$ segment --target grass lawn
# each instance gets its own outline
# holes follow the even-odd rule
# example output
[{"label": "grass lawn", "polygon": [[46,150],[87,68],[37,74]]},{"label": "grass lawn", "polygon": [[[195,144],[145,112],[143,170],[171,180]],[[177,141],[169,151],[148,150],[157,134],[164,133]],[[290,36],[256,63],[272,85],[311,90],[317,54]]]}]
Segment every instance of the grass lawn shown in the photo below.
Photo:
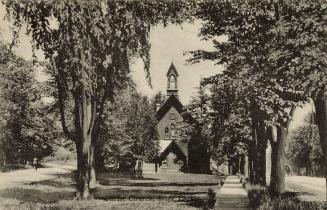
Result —
[{"label": "grass lawn", "polygon": [[174,210],[187,210],[198,209],[197,207],[193,207],[184,202],[178,202],[163,200],[151,200],[135,201],[131,200],[119,201],[106,201],[97,199],[89,201],[83,201],[63,200],[53,203],[48,203],[26,202],[21,202],[17,200],[4,200],[0,199],[1,207],[0,205],[1,210],[42,210],[46,209],[57,210],[62,210],[81,209],[86,210],[90,209],[99,210],[109,209],[130,210],[134,210],[138,209],[143,210],[151,210],[156,209],[161,210],[165,210],[169,209]]},{"label": "grass lawn", "polygon": [[141,179],[136,179],[128,175],[120,175],[109,173],[100,174],[98,178],[99,183],[94,193],[95,199],[90,201],[73,201],[75,189],[72,171],[65,173],[56,173],[55,169],[50,174],[49,169],[41,169],[36,172],[31,170],[31,176],[36,173],[46,173],[49,178],[30,182],[20,182],[2,187],[0,185],[0,209],[17,209],[21,210],[30,209],[122,209],[126,210],[131,209],[196,209],[201,208],[203,198],[205,198],[209,188],[218,189],[220,181],[223,178],[214,175],[192,174],[156,174],[146,175]]},{"label": "grass lawn", "polygon": [[15,170],[24,169],[28,168],[26,166],[19,164],[8,164],[4,166],[0,166],[0,172],[9,172]]}]

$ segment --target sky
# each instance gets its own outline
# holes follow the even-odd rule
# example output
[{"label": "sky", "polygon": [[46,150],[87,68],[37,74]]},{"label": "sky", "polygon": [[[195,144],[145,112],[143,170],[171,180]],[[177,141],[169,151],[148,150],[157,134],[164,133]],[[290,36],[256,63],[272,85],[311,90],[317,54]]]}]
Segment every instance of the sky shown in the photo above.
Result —
[{"label": "sky", "polygon": [[[197,21],[195,24],[171,25],[167,27],[159,26],[152,29],[150,34],[151,52],[150,50],[151,62],[151,66],[150,71],[153,89],[148,86],[144,78],[143,66],[141,61],[137,61],[132,67],[132,75],[134,80],[137,84],[138,90],[145,94],[152,95],[159,91],[166,92],[167,82],[166,74],[172,62],[173,62],[179,74],[178,81],[179,96],[182,103],[187,104],[196,90],[199,86],[201,78],[207,77],[215,75],[223,70],[223,66],[215,65],[213,61],[208,61],[190,65],[186,61],[190,56],[187,52],[200,49],[205,50],[213,50],[212,43],[211,41],[202,41],[198,34],[201,24]],[[224,36],[220,39],[224,42]]]},{"label": "sky", "polygon": [[[179,74],[178,81],[179,97],[183,105],[187,105],[199,86],[201,78],[208,77],[219,73],[223,70],[222,66],[216,65],[211,61],[202,61],[196,64],[190,64],[185,61],[190,56],[184,54],[190,51],[199,49],[206,50],[213,50],[213,46],[211,41],[203,41],[198,35],[201,24],[198,20],[194,23],[186,23],[182,25],[169,25],[167,28],[160,25],[152,29],[150,34],[151,52],[150,50],[151,61],[150,72],[152,83],[152,88],[150,88],[145,79],[144,69],[142,61],[138,59],[132,60],[131,71],[131,76],[137,85],[137,90],[143,94],[151,96],[160,91],[165,94],[166,92],[167,81],[166,74],[170,65],[173,62]],[[31,39],[25,34],[25,30],[20,31],[20,42],[14,50],[16,54],[28,60],[32,60],[32,54]],[[2,18],[5,13],[4,7],[0,3],[0,39],[6,42],[10,42],[12,38],[12,34],[10,28],[11,24]],[[302,107],[296,109],[293,121],[290,128],[292,130],[303,123],[304,115],[312,110],[312,104],[307,104]],[[46,79],[42,72],[38,72],[36,76],[38,80],[44,80]],[[44,58],[41,50],[36,52],[38,59],[43,60]],[[219,37],[218,41],[227,41],[225,37]]]}]

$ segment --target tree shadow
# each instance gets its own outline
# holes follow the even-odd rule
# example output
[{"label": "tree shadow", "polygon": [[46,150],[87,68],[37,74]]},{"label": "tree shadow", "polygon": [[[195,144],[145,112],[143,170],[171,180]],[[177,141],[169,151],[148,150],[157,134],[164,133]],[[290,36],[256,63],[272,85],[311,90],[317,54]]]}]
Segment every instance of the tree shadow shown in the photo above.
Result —
[{"label": "tree shadow", "polygon": [[124,189],[120,187],[115,188],[105,189],[97,188],[94,192],[94,196],[96,199],[107,200],[127,200],[125,201],[132,200],[170,200],[176,202],[183,203],[189,206],[199,208],[206,208],[208,201],[207,190],[204,190],[192,192],[188,192],[176,190],[171,190],[149,189]]},{"label": "tree shadow", "polygon": [[183,187],[190,186],[188,187],[201,186],[211,186],[220,184],[220,182],[205,182],[201,183],[187,182],[129,182],[129,180],[127,179],[125,180],[99,180],[99,182],[101,185],[108,186],[118,186],[145,187],[153,187],[166,186]]},{"label": "tree shadow", "polygon": [[95,199],[96,198],[105,200],[119,198],[137,198],[150,199],[181,198],[193,196],[198,195],[204,195],[208,192],[205,190],[191,192],[187,192],[180,190],[173,190],[151,189],[126,189],[119,187],[116,188],[106,189],[101,188],[97,188],[94,192]]},{"label": "tree shadow", "polygon": [[61,190],[62,191],[54,191],[50,192],[46,190],[33,189],[14,187],[16,188],[8,188],[0,190],[0,197],[5,198],[15,199],[26,202],[34,202],[49,203],[56,202],[60,200],[74,199],[74,192]]},{"label": "tree shadow", "polygon": [[50,174],[56,177],[50,179],[39,181],[31,182],[24,185],[30,185],[39,186],[41,185],[54,187],[59,188],[64,188],[75,187],[76,185],[76,184],[73,173],[69,173],[65,174]]},{"label": "tree shadow", "polygon": [[[110,174],[101,174],[98,178],[99,183],[96,189],[93,190],[95,199],[108,200],[171,200],[175,202],[182,202],[190,206],[197,207],[202,207],[206,205],[208,188],[214,188],[219,187],[220,179],[210,181],[205,177],[199,180],[195,177],[188,178],[188,175],[173,179],[169,176],[158,176],[158,178],[149,176],[141,177],[136,177],[130,174],[118,174],[114,175]],[[76,183],[75,178],[75,174],[73,171],[70,173],[52,173],[53,177],[49,179],[45,180],[27,183],[22,183],[23,185],[16,187],[4,189],[0,190],[0,197],[5,198],[16,199],[23,202],[31,202],[50,203],[57,202],[60,200],[69,200],[74,199],[75,189]]]}]

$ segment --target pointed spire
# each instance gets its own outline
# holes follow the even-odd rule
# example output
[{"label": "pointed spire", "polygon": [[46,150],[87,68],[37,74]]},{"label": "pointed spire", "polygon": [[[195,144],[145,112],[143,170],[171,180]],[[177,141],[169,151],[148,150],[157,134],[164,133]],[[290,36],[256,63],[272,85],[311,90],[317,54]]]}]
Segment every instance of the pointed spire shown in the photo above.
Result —
[{"label": "pointed spire", "polygon": [[179,75],[173,62],[171,62],[171,64],[168,70],[167,75],[167,96],[176,95],[174,96],[178,97],[178,87],[177,78]]},{"label": "pointed spire", "polygon": [[172,74],[174,74],[177,78],[179,75],[173,62],[171,62],[171,64],[169,68],[167,73],[167,77],[168,77]]}]

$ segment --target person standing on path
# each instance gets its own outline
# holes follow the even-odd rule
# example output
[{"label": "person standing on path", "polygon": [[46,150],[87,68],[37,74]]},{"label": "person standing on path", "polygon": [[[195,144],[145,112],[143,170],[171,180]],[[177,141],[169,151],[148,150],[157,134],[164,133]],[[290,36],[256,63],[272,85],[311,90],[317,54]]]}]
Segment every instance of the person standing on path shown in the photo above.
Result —
[{"label": "person standing on path", "polygon": [[37,170],[38,164],[38,159],[35,157],[33,160],[33,161],[32,165],[35,170]]}]

